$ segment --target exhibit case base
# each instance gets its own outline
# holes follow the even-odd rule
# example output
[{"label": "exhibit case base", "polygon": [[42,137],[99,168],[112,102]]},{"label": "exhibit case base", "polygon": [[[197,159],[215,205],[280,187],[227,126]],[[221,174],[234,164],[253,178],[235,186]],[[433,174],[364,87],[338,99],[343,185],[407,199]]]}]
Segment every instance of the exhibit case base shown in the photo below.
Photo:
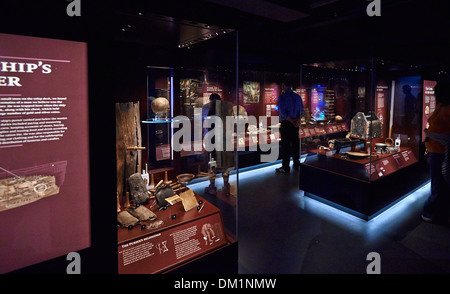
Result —
[{"label": "exhibit case base", "polygon": [[[386,163],[385,175],[374,172],[367,168],[367,163],[345,160],[339,158],[318,154],[318,157],[309,157],[300,167],[300,181],[299,186],[301,190],[305,191],[305,196],[315,199],[367,221],[372,219],[426,183],[429,179],[428,171],[424,164],[413,159],[413,163],[399,167],[393,168],[390,160],[393,156],[382,158],[382,162]],[[342,170],[345,168],[345,165],[351,164],[351,169],[355,177],[352,177],[338,173],[336,169],[326,169],[325,166],[320,164],[322,160],[327,162],[327,167],[333,166]],[[365,174],[373,180],[363,180],[355,176]],[[376,165],[376,161],[371,161],[370,165]],[[413,156],[409,152],[408,155]],[[329,161],[333,161],[331,165]]]},{"label": "exhibit case base", "polygon": [[[153,211],[157,216],[155,220],[147,222],[141,222],[141,226],[136,226],[132,228],[118,228],[118,274],[151,274],[177,272],[182,272],[185,265],[188,271],[198,268],[199,261],[205,258],[220,259],[222,251],[225,255],[231,255],[234,250],[223,250],[236,242],[227,235],[224,229],[221,211],[199,195],[195,195],[199,203],[198,207],[185,211],[181,203],[176,203],[164,209],[158,210],[157,205],[151,201],[146,207]],[[216,268],[210,270],[206,268],[201,272],[217,272]],[[233,260],[228,256],[228,260]]]}]

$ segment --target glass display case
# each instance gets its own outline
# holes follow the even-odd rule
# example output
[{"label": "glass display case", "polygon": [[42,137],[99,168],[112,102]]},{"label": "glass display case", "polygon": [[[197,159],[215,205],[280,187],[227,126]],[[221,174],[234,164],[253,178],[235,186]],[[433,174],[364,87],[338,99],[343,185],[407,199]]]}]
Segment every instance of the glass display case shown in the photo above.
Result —
[{"label": "glass display case", "polygon": [[[421,102],[423,81],[417,69],[390,64],[381,60],[372,59],[367,61],[335,62],[303,66],[303,76],[302,83],[306,88],[309,103],[304,125],[301,132],[302,152],[307,155],[301,166],[300,187],[306,194],[319,199],[329,201],[352,213],[365,219],[370,219],[411,190],[420,185],[426,180],[420,164],[421,124],[422,107]],[[327,181],[327,185],[318,184]]]},{"label": "glass display case", "polygon": [[[224,148],[227,126],[214,118],[221,118],[224,122],[236,103],[237,58],[236,54],[237,34],[230,29],[168,17],[161,18],[150,13],[120,15],[119,20],[126,22],[128,29],[119,31],[118,38],[123,58],[118,61],[117,71],[126,71],[124,82],[115,86],[118,90],[116,103],[117,219],[118,272],[135,274],[176,272],[219,273],[237,272],[236,217],[237,198],[235,148]],[[144,31],[130,29],[144,22],[155,23],[158,29],[148,38]],[[208,268],[199,266],[206,255],[221,267]],[[164,38],[154,38],[155,34],[160,37],[164,33]],[[163,53],[158,48],[165,48]]]},{"label": "glass display case", "polygon": [[174,77],[174,72],[173,68],[169,68],[149,66],[147,70],[147,94],[146,117],[141,123],[147,136],[146,145],[148,148],[148,169],[152,170],[172,167],[173,154],[172,141],[173,134],[174,100],[174,85],[173,81]]},{"label": "glass display case", "polygon": [[237,65],[236,58],[237,35],[230,30],[209,25],[182,21],[171,24],[178,27],[183,39],[183,32],[187,32],[191,41],[181,41],[168,53],[169,58],[162,65],[157,63],[142,64],[143,57],[128,63],[136,67],[130,74],[135,76],[130,84],[136,87],[124,91],[131,101],[116,103],[117,198],[118,246],[118,263],[119,273],[150,273],[181,272],[195,266],[205,256],[210,256],[224,266],[212,269],[202,268],[201,272],[224,272],[231,268],[222,261],[231,254],[234,265],[236,243],[237,171],[235,146],[226,142],[234,130],[225,124],[227,116],[233,116],[233,106],[237,105]]},{"label": "glass display case", "polygon": [[[359,110],[364,110],[365,91],[367,82],[370,82],[370,75],[367,77],[367,72],[361,71],[358,79],[351,78],[356,75],[356,72],[331,64],[302,65],[302,82],[304,109],[304,117],[302,120],[300,133],[301,143],[301,153],[304,155],[314,150],[328,148],[329,143],[336,142],[334,140],[338,139],[337,146],[341,145],[339,139],[345,138],[346,134],[350,131],[351,119]],[[352,101],[351,97],[356,97]]]},{"label": "glass display case", "polygon": [[237,58],[236,54],[237,36],[236,32],[228,34],[193,46],[182,48],[182,65],[177,69],[179,96],[178,115],[184,119],[184,123],[178,126],[184,128],[189,127],[189,133],[182,139],[175,139],[183,145],[180,151],[175,153],[175,159],[181,172],[195,175],[189,186],[199,195],[217,207],[221,209],[225,232],[233,240],[237,240],[237,213],[238,191],[237,186],[238,178],[237,151],[233,132],[237,126],[227,124],[227,119],[232,117],[237,104]]}]

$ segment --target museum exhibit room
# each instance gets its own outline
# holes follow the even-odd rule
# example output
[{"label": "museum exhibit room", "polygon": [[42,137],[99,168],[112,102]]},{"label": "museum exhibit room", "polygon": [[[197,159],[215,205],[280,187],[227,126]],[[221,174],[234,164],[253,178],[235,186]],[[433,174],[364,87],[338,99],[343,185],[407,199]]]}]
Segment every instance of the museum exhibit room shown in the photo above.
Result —
[{"label": "museum exhibit room", "polygon": [[[445,1],[393,0],[322,0],[288,1],[279,0],[103,1],[74,0],[70,1],[8,1],[0,10],[0,273],[13,275],[66,273],[168,276],[182,274],[271,274],[450,274],[450,184],[448,180],[450,113],[448,109],[450,74],[450,10]],[[253,280],[220,281],[209,288],[254,288]],[[190,288],[196,285],[188,284],[169,282],[172,288]]]}]

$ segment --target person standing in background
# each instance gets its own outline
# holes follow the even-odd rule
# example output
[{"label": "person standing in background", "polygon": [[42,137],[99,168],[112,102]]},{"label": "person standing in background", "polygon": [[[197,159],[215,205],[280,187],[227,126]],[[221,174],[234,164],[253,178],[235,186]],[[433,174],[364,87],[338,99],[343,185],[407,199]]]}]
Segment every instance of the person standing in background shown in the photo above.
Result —
[{"label": "person standing in background", "polygon": [[432,115],[429,117],[426,131],[427,135],[425,142],[426,147],[430,161],[431,194],[425,203],[422,216],[423,221],[437,223],[448,223],[450,215],[450,181],[448,182],[448,176],[443,168],[444,161],[449,158],[450,118],[450,83],[438,83],[435,87],[436,102],[437,102],[436,108]]},{"label": "person standing in background", "polygon": [[300,151],[299,130],[301,118],[303,111],[303,103],[300,96],[292,90],[292,86],[285,85],[285,89],[278,99],[278,107],[279,117],[281,122],[280,131],[282,150],[281,149],[282,162],[282,166],[276,169],[276,173],[290,173],[290,158],[292,155],[294,169],[298,169],[300,165]]}]

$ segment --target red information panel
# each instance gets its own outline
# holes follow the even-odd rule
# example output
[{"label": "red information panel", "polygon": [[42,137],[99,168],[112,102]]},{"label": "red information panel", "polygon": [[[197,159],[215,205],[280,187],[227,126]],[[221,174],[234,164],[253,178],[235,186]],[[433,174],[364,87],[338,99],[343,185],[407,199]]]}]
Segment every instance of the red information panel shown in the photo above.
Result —
[{"label": "red information panel", "polygon": [[4,34],[0,34],[0,238],[0,272],[4,273],[86,248],[90,246],[89,169],[87,63],[87,47],[85,43]]},{"label": "red information panel", "polygon": [[388,115],[387,110],[388,92],[389,88],[386,82],[384,81],[378,81],[378,83],[376,89],[376,114],[382,123],[383,127],[382,132],[382,136],[380,137],[386,137],[387,135],[387,129]]},{"label": "red information panel", "polygon": [[315,130],[316,135],[323,135],[327,134],[327,129],[324,127],[316,127],[314,128]]},{"label": "red information panel", "polygon": [[278,98],[280,94],[279,91],[279,86],[275,83],[271,83],[269,84],[265,84],[264,91],[264,98],[265,104],[271,104],[276,105],[278,102]]},{"label": "red information panel", "polygon": [[370,163],[365,164],[365,167],[372,181],[393,173],[399,170],[412,164],[418,162],[414,154],[411,149],[406,149],[401,151],[374,161]]},{"label": "red information panel", "polygon": [[210,99],[211,94],[215,93],[219,95],[220,96],[222,100],[224,100],[223,93],[223,89],[221,85],[205,85],[203,88],[203,104],[206,104],[210,102],[209,97]]},{"label": "red information panel", "polygon": [[423,111],[422,118],[422,128],[423,132],[422,134],[422,138],[424,141],[426,137],[424,131],[427,127],[427,123],[428,119],[435,110],[436,106],[436,98],[434,88],[435,87],[437,83],[436,81],[432,81],[424,80],[424,95],[422,111]]},{"label": "red information panel", "polygon": [[304,87],[300,87],[295,90],[296,93],[301,97],[303,105],[305,108],[308,107],[308,102],[306,88]]},{"label": "red information panel", "polygon": [[159,273],[227,244],[227,240],[224,233],[221,216],[219,212],[176,226],[166,230],[159,231],[125,243],[118,245],[118,252],[119,262],[118,266],[120,274],[136,274]]},{"label": "red information panel", "polygon": [[322,126],[314,127],[301,127],[300,130],[300,137],[303,138],[322,135],[331,134],[335,133],[348,131],[348,129],[345,123],[341,123],[339,124]]}]

